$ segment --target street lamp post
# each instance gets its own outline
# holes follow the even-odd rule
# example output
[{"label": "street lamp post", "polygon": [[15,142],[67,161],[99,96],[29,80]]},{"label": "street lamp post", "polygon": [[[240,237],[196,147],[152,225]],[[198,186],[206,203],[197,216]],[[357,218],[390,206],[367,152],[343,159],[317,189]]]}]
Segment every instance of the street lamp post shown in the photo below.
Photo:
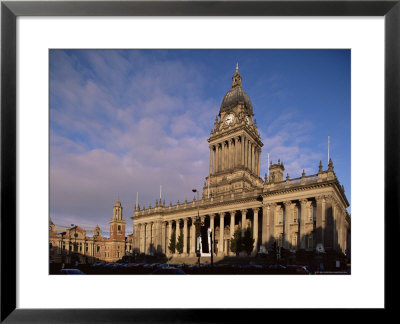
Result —
[{"label": "street lamp post", "polygon": [[210,229],[210,245],[211,261],[211,267],[213,267],[213,242],[212,238],[213,232],[212,234],[212,229]]},{"label": "street lamp post", "polygon": [[74,244],[73,255],[76,262],[77,256],[77,252],[76,254],[77,250],[76,239],[78,235],[76,232],[77,226],[78,225],[71,224],[71,229],[74,229],[74,237],[75,239]]},{"label": "street lamp post", "polygon": [[65,232],[61,232],[59,233],[61,236],[60,248],[61,256],[61,261],[62,265],[64,264],[63,251],[64,253],[63,249],[64,251],[63,246],[64,245],[63,236],[67,233]]},{"label": "street lamp post", "polygon": [[199,214],[199,193],[197,189],[192,189],[192,192],[196,192],[197,194],[197,207],[198,215],[197,215],[195,223],[196,233],[197,242],[196,247],[196,254],[198,258],[198,265],[200,268],[200,260],[201,252],[200,248],[201,248],[199,243],[200,243],[201,224],[201,222]]}]

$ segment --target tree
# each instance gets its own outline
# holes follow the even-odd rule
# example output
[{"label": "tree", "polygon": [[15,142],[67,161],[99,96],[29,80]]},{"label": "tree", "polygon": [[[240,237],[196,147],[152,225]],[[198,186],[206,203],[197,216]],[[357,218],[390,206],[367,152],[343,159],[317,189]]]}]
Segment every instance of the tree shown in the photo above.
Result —
[{"label": "tree", "polygon": [[176,233],[174,230],[171,235],[170,242],[168,248],[171,253],[175,253],[176,247]]},{"label": "tree", "polygon": [[181,254],[183,251],[184,244],[183,239],[184,241],[183,235],[181,232],[178,238],[178,241],[175,246],[178,253]]},{"label": "tree", "polygon": [[277,254],[278,250],[276,241],[274,241],[271,248],[271,255],[272,255],[274,260],[276,260],[277,256]]},{"label": "tree", "polygon": [[241,230],[239,227],[234,233],[233,238],[231,238],[230,248],[231,252],[235,253],[237,256],[242,250],[242,245]]},{"label": "tree", "polygon": [[243,250],[249,255],[250,255],[254,248],[254,244],[255,240],[253,237],[253,232],[251,228],[249,226],[245,231],[244,236],[242,240],[242,250]]}]

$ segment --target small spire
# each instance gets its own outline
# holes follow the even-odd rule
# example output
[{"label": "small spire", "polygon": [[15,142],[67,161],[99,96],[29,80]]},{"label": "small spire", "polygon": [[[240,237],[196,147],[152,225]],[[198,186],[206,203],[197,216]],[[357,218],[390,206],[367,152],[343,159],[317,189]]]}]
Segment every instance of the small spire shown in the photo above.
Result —
[{"label": "small spire", "polygon": [[333,171],[333,163],[331,159],[329,159],[328,167],[328,171]]},{"label": "small spire", "polygon": [[322,161],[320,160],[319,168],[319,172],[322,172],[323,170]]},{"label": "small spire", "polygon": [[239,72],[239,68],[238,63],[237,61],[236,68],[236,72]]},{"label": "small spire", "polygon": [[302,177],[305,177],[305,173],[304,168],[302,172]]}]

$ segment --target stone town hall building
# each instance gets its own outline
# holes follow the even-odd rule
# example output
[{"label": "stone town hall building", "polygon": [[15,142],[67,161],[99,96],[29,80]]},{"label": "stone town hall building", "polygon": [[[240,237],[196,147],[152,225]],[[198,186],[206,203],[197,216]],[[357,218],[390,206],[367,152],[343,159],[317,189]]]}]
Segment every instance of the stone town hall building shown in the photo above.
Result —
[{"label": "stone town hall building", "polygon": [[318,173],[307,176],[303,171],[301,177],[293,179],[283,175],[285,170],[283,162],[271,163],[269,167],[269,177],[260,178],[260,164],[262,143],[254,117],[253,107],[250,99],[243,89],[241,76],[237,67],[232,79],[232,88],[225,94],[208,141],[209,145],[209,174],[206,178],[201,199],[188,202],[166,205],[160,199],[154,207],[144,208],[136,207],[133,214],[133,250],[140,253],[151,253],[160,252],[170,256],[168,247],[172,233],[175,232],[177,239],[181,232],[184,238],[183,256],[195,256],[196,246],[195,222],[199,212],[202,223],[202,255],[208,255],[210,246],[207,231],[213,233],[213,250],[216,256],[230,255],[230,241],[233,236],[235,229],[251,227],[255,241],[254,252],[270,248],[275,241],[280,246],[292,250],[314,250],[322,245],[325,250],[334,250],[344,252],[347,248],[350,229],[350,217],[346,209],[350,205],[335,174],[333,164],[330,159],[327,171],[323,169],[320,161]]}]

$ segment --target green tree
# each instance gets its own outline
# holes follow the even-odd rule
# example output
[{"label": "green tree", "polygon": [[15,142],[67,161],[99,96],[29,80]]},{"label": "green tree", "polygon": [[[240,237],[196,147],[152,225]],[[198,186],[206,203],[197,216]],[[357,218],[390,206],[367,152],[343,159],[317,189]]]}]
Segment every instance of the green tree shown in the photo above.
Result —
[{"label": "green tree", "polygon": [[179,254],[181,254],[183,252],[184,242],[183,234],[181,232],[178,238],[178,240],[176,244],[176,249]]},{"label": "green tree", "polygon": [[253,250],[254,246],[255,239],[253,237],[253,232],[251,228],[249,226],[245,231],[244,236],[242,240],[242,250],[244,250],[249,256]]},{"label": "green tree", "polygon": [[239,227],[234,233],[233,237],[231,238],[230,247],[231,252],[235,253],[237,256],[242,250],[242,245],[241,230]]},{"label": "green tree", "polygon": [[174,230],[171,235],[170,242],[168,248],[169,249],[171,253],[175,253],[176,247],[176,233]]}]

